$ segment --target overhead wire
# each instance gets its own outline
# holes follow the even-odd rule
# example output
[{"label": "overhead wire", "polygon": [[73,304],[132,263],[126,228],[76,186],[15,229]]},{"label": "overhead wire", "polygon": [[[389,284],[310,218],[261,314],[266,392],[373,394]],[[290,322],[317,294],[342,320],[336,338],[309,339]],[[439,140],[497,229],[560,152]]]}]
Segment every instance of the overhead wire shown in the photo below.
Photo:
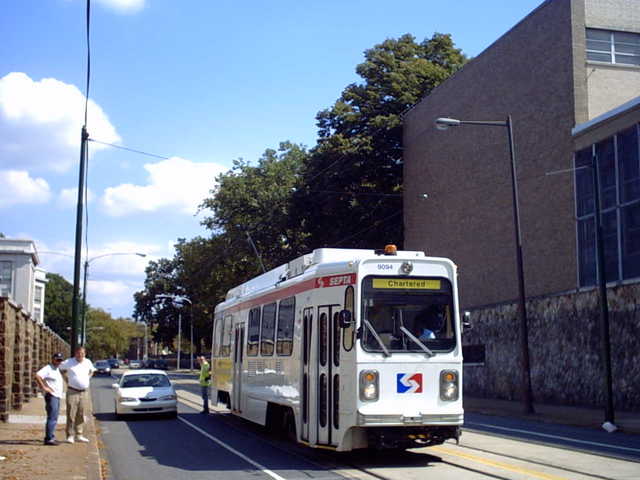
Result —
[{"label": "overhead wire", "polygon": [[[91,68],[90,28],[90,0],[86,1],[86,37],[87,59],[87,68],[85,94],[84,127],[86,133],[88,118],[88,105],[90,90]],[[88,175],[89,165],[88,161],[89,157],[89,144],[86,142],[84,153],[85,174],[83,179],[84,191],[84,221],[85,225],[84,229],[85,237],[85,260],[84,269],[86,270],[88,262],[89,251],[88,242],[89,219],[88,206]],[[86,306],[84,303],[82,306],[83,319],[86,318]],[[83,297],[86,298],[86,292],[83,292]],[[84,271],[85,279],[88,273]],[[86,288],[86,283],[83,288]]]}]

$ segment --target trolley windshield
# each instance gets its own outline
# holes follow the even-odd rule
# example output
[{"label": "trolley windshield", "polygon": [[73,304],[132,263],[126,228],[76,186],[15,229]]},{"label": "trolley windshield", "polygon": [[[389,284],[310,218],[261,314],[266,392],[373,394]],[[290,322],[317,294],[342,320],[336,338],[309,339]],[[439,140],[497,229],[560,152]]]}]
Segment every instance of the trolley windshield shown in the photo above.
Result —
[{"label": "trolley windshield", "polygon": [[363,320],[361,331],[362,347],[367,351],[376,352],[421,352],[426,350],[415,342],[416,339],[433,352],[451,351],[455,346],[455,323],[451,283],[446,278],[368,277],[363,278],[361,312]]}]

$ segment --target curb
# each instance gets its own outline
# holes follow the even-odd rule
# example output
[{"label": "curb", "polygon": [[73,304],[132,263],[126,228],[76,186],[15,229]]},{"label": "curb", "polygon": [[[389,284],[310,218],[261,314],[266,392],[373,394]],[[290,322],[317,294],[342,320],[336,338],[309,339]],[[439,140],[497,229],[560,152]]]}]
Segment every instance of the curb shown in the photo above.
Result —
[{"label": "curb", "polygon": [[93,402],[90,394],[89,398],[90,408],[89,407],[90,414],[87,423],[90,437],[89,450],[87,461],[87,480],[101,480],[108,477],[102,475],[102,463],[98,444],[99,440],[96,422],[93,412]]}]

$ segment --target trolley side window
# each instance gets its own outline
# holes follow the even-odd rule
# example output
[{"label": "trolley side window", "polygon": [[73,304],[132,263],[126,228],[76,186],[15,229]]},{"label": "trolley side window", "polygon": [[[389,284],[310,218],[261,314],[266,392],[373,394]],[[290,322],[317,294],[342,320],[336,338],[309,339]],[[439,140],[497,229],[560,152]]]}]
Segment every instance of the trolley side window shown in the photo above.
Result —
[{"label": "trolley side window", "polygon": [[263,306],[262,313],[262,317],[260,351],[261,356],[272,356],[274,351],[275,321],[276,323],[276,302]]},{"label": "trolley side window", "polygon": [[222,332],[222,325],[223,321],[222,317],[217,317],[214,321],[213,343],[212,350],[215,357],[221,356]]},{"label": "trolley side window", "polygon": [[[344,329],[343,330],[343,347],[345,351],[349,351],[352,349],[354,342],[354,322],[351,322],[350,326]],[[352,318],[355,318],[354,311],[354,290],[352,286],[348,286],[345,292],[344,309],[350,311]]]},{"label": "trolley side window", "polygon": [[232,323],[233,323],[231,314],[224,317],[222,328],[222,335],[220,351],[220,357],[226,357],[230,356],[231,350],[231,343]]},{"label": "trolley side window", "polygon": [[277,338],[276,347],[276,351],[279,356],[288,356],[292,354],[293,348],[293,337],[295,308],[295,297],[290,297],[280,301],[278,313]]},{"label": "trolley side window", "polygon": [[260,307],[257,307],[250,310],[249,315],[248,324],[247,347],[247,356],[258,356],[260,333]]}]

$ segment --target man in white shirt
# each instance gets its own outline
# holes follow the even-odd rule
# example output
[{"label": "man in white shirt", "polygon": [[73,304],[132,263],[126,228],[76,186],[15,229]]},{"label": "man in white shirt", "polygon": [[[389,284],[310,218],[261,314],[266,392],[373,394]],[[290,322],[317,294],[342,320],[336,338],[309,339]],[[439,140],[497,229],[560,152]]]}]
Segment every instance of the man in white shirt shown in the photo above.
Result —
[{"label": "man in white shirt", "polygon": [[76,441],[86,443],[90,441],[82,435],[83,431],[86,403],[89,393],[90,379],[95,371],[95,369],[91,361],[85,357],[86,353],[84,347],[77,347],[74,353],[74,357],[67,359],[60,365],[60,369],[65,375],[67,382],[67,391],[66,400],[67,416],[66,431],[68,444]]},{"label": "man in white shirt", "polygon": [[63,355],[60,353],[55,353],[52,357],[51,363],[40,369],[36,374],[35,378],[36,382],[45,394],[45,407],[47,416],[44,443],[46,445],[59,445],[55,438],[55,430],[57,423],[59,413],[60,401],[63,395],[63,379],[59,369],[59,366],[63,360]]}]

